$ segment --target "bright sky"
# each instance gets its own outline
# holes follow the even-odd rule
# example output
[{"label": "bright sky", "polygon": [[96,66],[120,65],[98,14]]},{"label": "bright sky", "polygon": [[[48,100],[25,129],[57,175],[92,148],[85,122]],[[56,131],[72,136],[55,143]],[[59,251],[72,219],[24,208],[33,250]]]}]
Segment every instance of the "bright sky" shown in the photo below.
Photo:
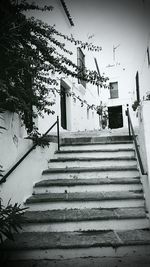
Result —
[{"label": "bright sky", "polygon": [[94,38],[90,39],[103,46],[103,51],[101,55],[103,63],[107,65],[112,63],[113,55],[112,50],[113,46],[121,45],[116,49],[116,59],[125,65],[134,61],[140,56],[142,57],[144,55],[139,55],[139,51],[143,50],[145,46],[150,19],[149,20],[150,6],[149,2],[149,8],[145,8],[143,1],[144,0],[79,0],[66,0],[68,8],[77,28],[79,28],[82,33],[83,38],[87,39],[87,36],[94,34]]},{"label": "bright sky", "polygon": [[[65,0],[66,3],[71,16],[75,24],[73,28],[76,37],[84,41],[91,41],[98,45],[102,46],[103,50],[97,57],[99,64],[105,67],[109,64],[113,64],[113,46],[118,46],[115,53],[116,59],[123,67],[138,66],[138,62],[144,60],[144,55],[148,39],[148,33],[150,30],[150,0]],[[39,14],[41,19],[43,15],[44,20],[52,24],[55,23],[59,30],[65,31],[64,25],[62,22],[62,18],[64,15],[64,21],[67,20],[60,2],[60,0],[36,0],[35,2],[39,4],[42,3],[49,5],[57,5],[59,12],[56,19],[55,12],[45,14],[45,13]],[[94,35],[91,39],[87,40],[90,35]]]}]

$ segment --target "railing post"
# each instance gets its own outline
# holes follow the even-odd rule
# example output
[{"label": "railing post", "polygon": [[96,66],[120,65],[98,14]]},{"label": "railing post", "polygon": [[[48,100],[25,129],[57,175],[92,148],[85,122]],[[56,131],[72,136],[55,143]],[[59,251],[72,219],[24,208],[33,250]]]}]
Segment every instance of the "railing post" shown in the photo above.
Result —
[{"label": "railing post", "polygon": [[129,105],[127,103],[127,109],[126,113],[128,120],[128,128],[129,136],[131,139],[131,129],[129,115]]},{"label": "railing post", "polygon": [[60,151],[60,141],[59,128],[59,116],[57,116],[57,131],[58,145],[58,151]]}]

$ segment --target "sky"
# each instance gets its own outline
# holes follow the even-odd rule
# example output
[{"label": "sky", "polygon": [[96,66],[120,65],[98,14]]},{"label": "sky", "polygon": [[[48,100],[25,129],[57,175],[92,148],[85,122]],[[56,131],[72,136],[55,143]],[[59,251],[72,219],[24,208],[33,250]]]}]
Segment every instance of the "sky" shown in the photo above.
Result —
[{"label": "sky", "polygon": [[111,63],[111,59],[113,59],[113,54],[112,50],[113,46],[119,46],[116,50],[116,56],[120,62],[121,59],[125,64],[129,61],[135,60],[138,52],[144,48],[146,41],[148,29],[150,25],[149,15],[150,11],[144,4],[143,0],[88,0],[66,0],[67,4],[76,26],[83,33],[83,37],[85,40],[87,36],[93,35],[92,41],[97,42],[102,46],[103,50],[102,55],[104,55],[104,60],[106,64]]},{"label": "sky", "polygon": [[[115,55],[116,61],[120,63],[124,67],[135,65],[144,60],[145,50],[149,40],[150,24],[150,0],[65,0],[65,2],[75,25],[72,30],[76,38],[81,39],[84,41],[91,41],[95,44],[101,46],[103,50],[98,57],[98,61],[105,67],[113,63],[113,46],[117,47],[115,51]],[[44,20],[53,24],[53,21],[61,32],[65,31],[64,26],[60,17],[64,17],[64,22],[66,19],[65,14],[61,5],[60,0],[36,0],[35,2],[39,4],[44,3],[48,5],[55,5],[60,8],[56,18],[55,11],[50,14],[48,12],[46,16],[43,12],[40,16],[41,19],[43,15]],[[92,36],[92,38],[88,37]]]}]

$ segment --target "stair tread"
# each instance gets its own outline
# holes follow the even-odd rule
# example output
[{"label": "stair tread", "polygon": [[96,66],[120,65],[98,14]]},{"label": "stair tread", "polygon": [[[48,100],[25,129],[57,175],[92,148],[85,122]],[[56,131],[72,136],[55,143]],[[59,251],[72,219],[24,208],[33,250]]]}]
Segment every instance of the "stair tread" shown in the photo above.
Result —
[{"label": "stair tread", "polygon": [[85,185],[95,185],[112,184],[141,184],[140,178],[138,177],[135,177],[131,178],[95,178],[91,178],[81,179],[77,178],[67,179],[58,179],[50,180],[52,179],[44,180],[43,180],[35,184],[34,187],[41,187],[58,186],[68,186]]},{"label": "stair tread", "polygon": [[77,172],[85,172],[102,171],[119,171],[117,170],[121,171],[124,170],[122,171],[129,170],[137,170],[137,165],[132,165],[134,166],[109,166],[93,167],[72,167],[56,168],[52,168],[52,167],[45,170],[44,170],[42,174],[55,173],[60,173]]},{"label": "stair tread", "polygon": [[105,149],[101,149],[85,150],[79,150],[81,149],[77,150],[72,150],[74,149],[70,150],[59,150],[58,152],[58,149],[55,153],[55,154],[59,153],[57,154],[66,153],[82,153],[89,152],[87,153],[95,152],[93,153],[98,152],[114,152],[129,151],[134,151],[134,148],[109,148],[111,149],[106,148]]},{"label": "stair tread", "polygon": [[65,139],[65,141],[61,141],[61,145],[62,147],[65,146],[83,146],[86,145],[84,146],[88,145],[90,146],[97,145],[104,145],[119,144],[133,144],[133,141],[128,140],[126,141],[127,140],[119,141],[109,141],[111,140],[105,141],[103,141],[99,142],[101,141],[85,140],[84,138],[84,140],[80,142],[80,140],[76,141],[78,142],[71,140],[73,141],[67,140],[67,143]]},{"label": "stair tread", "polygon": [[[73,192],[53,193],[37,193],[44,190],[35,190],[36,194],[34,194],[26,200],[25,205],[30,206],[31,210],[27,210],[24,215],[25,219],[24,225],[25,229],[20,233],[15,233],[14,236],[15,241],[5,240],[2,249],[13,253],[18,251],[18,253],[25,251],[25,253],[31,252],[38,253],[47,249],[54,251],[59,250],[69,249],[108,248],[116,248],[124,246],[140,246],[147,245],[149,250],[150,244],[150,229],[145,229],[149,223],[143,202],[144,198],[142,189],[138,190],[119,191],[105,191],[105,187],[102,192],[95,190],[88,192]],[[50,162],[89,161],[88,167],[60,167],[52,167],[44,170],[42,174],[54,174],[54,178],[50,180],[46,179],[36,183],[34,187],[66,186],[103,185],[121,184],[125,185],[136,184],[141,184],[136,162],[131,166],[118,166],[117,160],[136,160],[134,156],[118,155],[116,157],[112,155],[108,156],[92,158],[90,152],[112,152],[134,151],[131,144],[128,149],[127,145],[132,143],[128,136],[124,137],[119,136],[111,137],[101,137],[62,138],[62,150],[55,153],[61,156],[59,158],[50,160]],[[110,166],[92,167],[92,161],[101,161],[110,160]],[[70,154],[70,158],[65,158],[65,153],[82,153],[76,158]],[[56,173],[60,174],[63,173],[63,176],[69,179],[54,179]],[[76,230],[81,228],[81,224],[91,224],[92,228],[84,228],[81,230]],[[69,231],[68,225],[75,225],[79,222],[79,228],[73,228]],[[109,172],[112,172],[110,178],[96,178],[98,176],[109,176]],[[89,178],[81,179],[76,177],[81,174],[82,178],[89,174]],[[111,166],[111,160],[116,160],[116,166]],[[127,230],[119,230],[122,223],[126,226],[122,228]],[[54,226],[52,231],[52,225],[60,227],[59,232]],[[93,145],[94,150],[90,150],[88,145]],[[113,178],[115,174],[117,176],[121,175],[124,177]],[[87,157],[82,157],[83,153],[87,153]],[[126,144],[121,146],[115,146],[115,144]],[[83,229],[94,229],[94,230],[83,231]],[[48,191],[56,191],[56,187]],[[119,225],[115,228],[112,223]],[[67,146],[70,147],[71,151],[67,150]],[[142,229],[130,230],[139,227]],[[43,231],[41,227],[47,227]],[[104,208],[97,208],[102,205]],[[128,228],[125,222],[129,223]],[[83,147],[87,145],[87,150]],[[96,177],[91,179],[90,176]],[[88,208],[84,208],[87,204]],[[67,228],[63,227],[67,224]],[[104,223],[105,228],[102,228]],[[138,222],[137,226],[135,222]]]},{"label": "stair tread", "polygon": [[106,157],[100,158],[86,157],[82,157],[74,158],[76,157],[65,158],[61,158],[53,159],[49,160],[49,163],[57,162],[61,162],[76,161],[105,161],[110,160],[108,161],[119,160],[130,160],[128,161],[132,160],[134,161],[137,159],[133,156],[121,156],[123,157],[119,156],[121,157]]},{"label": "stair tread", "polygon": [[33,195],[26,200],[27,205],[28,204],[31,203],[48,202],[52,202],[71,201],[97,201],[114,200],[133,199],[143,199],[143,195],[142,190],[135,190],[133,191],[121,191],[101,192],[85,192],[65,193],[53,193],[37,194]]},{"label": "stair tread", "polygon": [[71,232],[62,232],[58,233],[54,232],[45,232],[47,233],[39,232],[26,232],[19,234],[14,235],[16,241],[10,241],[6,240],[4,243],[3,249],[8,250],[21,250],[44,249],[56,249],[79,248],[102,247],[117,247],[131,245],[150,245],[150,230],[143,229],[145,230],[132,230],[114,231],[110,230],[96,231]]},{"label": "stair tread", "polygon": [[[92,267],[90,266],[98,267],[115,266],[134,267],[149,267],[150,265],[150,256],[144,254],[139,256],[135,255],[124,257],[125,258],[119,257],[96,257],[92,256],[88,257],[82,257],[67,259],[39,259],[33,260],[35,259],[22,260],[16,261],[18,260],[8,261],[6,266],[4,267],[34,267],[32,266],[41,267],[68,267],[72,266],[73,267],[77,266],[82,267]],[[117,265],[117,264],[121,262],[121,264]]]},{"label": "stair tread", "polygon": [[85,141],[86,140],[90,140],[95,141],[93,140],[109,141],[131,141],[131,137],[130,139],[129,135],[113,135],[101,136],[99,132],[99,135],[93,136],[93,133],[92,135],[88,135],[87,131],[86,133],[85,131],[84,135],[80,135],[80,133],[77,134],[79,135],[70,136],[66,137],[62,137],[61,140],[68,140],[66,141],[75,140],[81,140]]},{"label": "stair tread", "polygon": [[146,218],[146,213],[144,208],[140,207],[138,208],[121,208],[101,209],[103,208],[95,209],[78,209],[58,210],[37,211],[26,211],[24,215],[25,217],[25,222],[28,223],[40,223],[61,222],[82,221],[87,220],[85,221],[94,220],[108,220],[115,219],[113,220],[125,219],[129,219]]}]

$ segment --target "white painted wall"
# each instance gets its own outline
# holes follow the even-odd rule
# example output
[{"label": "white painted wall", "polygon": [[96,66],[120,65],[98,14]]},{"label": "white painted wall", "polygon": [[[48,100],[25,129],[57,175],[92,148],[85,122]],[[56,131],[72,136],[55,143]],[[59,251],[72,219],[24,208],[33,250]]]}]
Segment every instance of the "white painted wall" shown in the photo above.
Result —
[{"label": "white painted wall", "polygon": [[[54,5],[54,11],[45,13],[37,12],[37,17],[42,19],[52,25],[55,24],[58,30],[63,33],[69,35],[73,34],[76,39],[92,42],[103,47],[102,53],[92,53],[84,50],[85,55],[86,67],[96,70],[94,59],[96,56],[101,74],[104,73],[110,77],[110,82],[114,81],[118,81],[119,87],[119,99],[113,100],[109,100],[109,90],[101,88],[100,99],[97,94],[97,88],[88,84],[86,91],[82,86],[79,86],[76,80],[65,76],[57,76],[58,82],[58,89],[60,89],[60,80],[62,77],[72,92],[74,92],[90,104],[99,105],[101,99],[107,106],[122,104],[125,111],[127,102],[131,105],[135,98],[135,74],[139,69],[141,94],[142,98],[150,88],[150,80],[149,69],[147,65],[145,50],[149,40],[149,2],[145,0],[145,7],[141,0],[135,1],[124,0],[126,1],[90,0],[65,0],[75,24],[75,28],[70,26],[63,9],[59,0],[44,0],[42,3]],[[16,170],[7,182],[1,186],[1,195],[4,199],[6,203],[10,198],[14,201],[23,201],[26,197],[32,193],[32,184],[40,178],[41,172],[46,166],[46,162],[53,154],[57,144],[51,144],[51,149],[43,153],[43,150],[39,148],[32,152],[28,159]],[[32,142],[23,138],[26,134],[25,128],[21,126],[21,122],[17,114],[7,113],[4,117],[2,124],[7,130],[0,135],[0,145],[1,149],[0,158],[0,162],[6,171],[30,146]],[[67,118],[69,131],[90,130],[99,128],[98,116],[95,111],[89,110],[89,115],[85,104],[82,108],[78,99],[74,102],[72,98],[67,98],[68,113]],[[150,150],[148,137],[149,131],[148,103],[143,109],[143,118],[140,127],[141,132],[139,136],[143,148],[143,140],[145,140],[145,146],[143,154],[149,159]],[[56,104],[51,107],[55,111],[55,115],[44,115],[44,119],[40,118],[38,123],[40,132],[43,133],[55,122],[57,114],[60,116],[60,97],[57,93],[55,98],[51,93],[50,97],[55,100]],[[67,42],[67,47],[73,51],[71,58],[76,64],[77,60],[77,48]],[[132,118],[135,126],[137,123],[136,113],[130,109]],[[115,61],[113,57],[112,47],[121,44],[116,50]],[[124,126],[127,127],[127,120],[123,111],[124,117]],[[35,164],[31,164],[31,156]],[[31,12],[27,15],[36,15]],[[15,184],[15,190],[11,191]],[[107,67],[112,64],[114,67]],[[35,2],[42,2],[40,0]]]},{"label": "white painted wall", "polygon": [[[77,88],[79,87],[77,81],[71,78],[65,78],[65,80],[68,84],[73,91],[83,97],[83,101],[85,98],[89,104],[92,103],[98,105],[102,99],[103,103],[109,106],[118,105],[122,104],[124,110],[127,103],[131,106],[135,99],[135,75],[140,63],[142,59],[142,52],[145,45],[145,38],[147,30],[146,23],[148,23],[146,20],[149,14],[142,1],[140,0],[135,1],[131,0],[121,1],[115,0],[111,2],[107,0],[84,0],[80,1],[66,0],[67,7],[73,19],[75,26],[71,27],[59,0],[55,1],[53,0],[49,1],[45,0],[44,3],[50,4],[54,6],[54,10],[50,14],[38,13],[38,17],[52,25],[55,24],[58,30],[70,36],[72,34],[77,39],[90,42],[102,46],[103,50],[99,53],[92,53],[84,50],[85,55],[86,67],[96,70],[94,59],[95,56],[97,59],[101,74],[104,73],[110,77],[110,81],[118,81],[119,87],[119,100],[109,100],[109,91],[106,89],[101,89],[101,94],[99,98],[97,92],[97,88],[90,85],[88,85],[85,93],[79,92]],[[86,108],[81,108],[80,103],[74,103],[71,99],[71,109],[68,120],[69,124],[68,130],[79,130],[99,128],[98,117],[94,111],[94,121],[92,115],[87,121]],[[49,125],[49,121],[56,121],[56,115],[60,115],[60,101],[58,96],[56,102],[56,107],[52,107],[56,111],[55,115],[45,116],[44,119],[39,119],[39,125],[40,131],[47,130],[45,125]],[[73,62],[77,63],[77,54],[76,47],[74,47],[69,43],[67,43],[67,47],[73,51],[73,55],[70,57]],[[136,113],[131,111],[131,115],[134,125],[137,125]],[[115,51],[115,58],[113,58],[113,46],[118,46]],[[127,127],[126,118],[124,115],[124,127]],[[147,13],[145,16],[145,9]],[[111,65],[112,67],[107,67]]]},{"label": "white painted wall", "polygon": [[[135,51],[135,60],[134,69],[139,72],[139,81],[140,93],[140,97],[141,101],[146,98],[146,93],[150,91],[150,66],[148,66],[148,58],[147,53],[147,49],[148,47],[150,51],[150,1],[148,0],[144,0],[142,6],[141,10],[141,14],[142,22],[140,19],[140,22],[141,26],[139,28],[139,37],[141,37],[141,41],[140,39],[137,45],[138,49],[139,47],[139,52]],[[134,87],[133,96],[133,100],[136,99],[135,85]]]},{"label": "white painted wall", "polygon": [[43,148],[39,147],[38,147],[30,153],[27,157],[16,169],[12,174],[8,177],[6,182],[0,185],[0,196],[3,200],[3,204],[6,205],[11,198],[11,203],[23,203],[26,199],[27,198],[32,195],[33,191],[33,187],[34,183],[40,181],[40,180],[42,176],[42,171],[48,167],[48,160],[52,158],[53,158],[54,152],[57,148],[57,144],[55,143],[50,143],[49,149],[48,147]]},{"label": "white painted wall", "polygon": [[0,120],[0,125],[4,127],[5,127],[6,130],[1,130],[0,139],[0,146],[1,150],[0,157],[0,163],[3,167],[6,172],[15,161],[16,163],[17,158],[21,156],[31,145],[31,140],[24,139],[24,137],[27,137],[27,133],[19,115],[15,113],[9,112],[7,110],[7,112],[0,114],[1,119]]},{"label": "white painted wall", "polygon": [[[150,2],[149,0],[145,0],[144,2],[143,0],[143,7],[141,11],[142,14],[143,12],[143,18],[144,30],[142,31],[142,35],[141,42],[139,42],[140,50],[139,49],[140,52],[137,58],[136,57],[135,65],[139,74],[140,101],[140,105],[136,113],[138,114],[139,126],[139,130],[138,141],[140,150],[140,154],[141,154],[145,172],[148,174],[143,176],[142,175],[142,179],[144,187],[147,203],[147,208],[150,214],[150,158],[150,138],[149,140],[150,132],[150,120],[149,116],[150,112],[150,101],[146,101],[145,102],[147,93],[150,92],[150,67],[148,64],[148,60],[147,49],[148,47],[150,51],[150,13],[149,15],[150,9]],[[136,100],[136,92],[134,87],[133,96],[133,100]]]},{"label": "white painted wall", "polygon": [[147,49],[148,47],[150,52],[150,32],[147,32],[147,40],[145,42],[145,46],[143,47],[142,56],[143,56],[141,62],[139,64],[139,80],[140,94],[140,98],[141,100],[146,99],[146,96],[148,92],[150,95],[150,66],[148,64],[148,60]]},{"label": "white painted wall", "polygon": [[150,211],[150,169],[150,127],[150,115],[149,117],[150,111],[150,101],[143,101],[139,109],[139,131],[138,140],[141,157],[142,157],[142,161],[144,168],[145,173],[147,173],[147,175],[144,175],[142,178],[143,183],[146,197],[147,208],[150,214]]},{"label": "white painted wall", "polygon": [[[71,4],[66,2],[71,15],[75,23],[75,27],[71,27],[61,4],[59,0],[55,1],[53,0],[49,1],[45,0],[41,2],[43,4],[52,5],[55,9],[51,12],[46,12],[46,14],[41,12],[28,12],[27,14],[28,16],[33,15],[46,22],[51,25],[55,25],[56,29],[66,35],[71,36],[72,33],[76,40],[77,39],[87,41],[87,35],[85,39],[85,34],[79,30],[82,24],[82,18],[78,21],[76,21],[76,10],[72,7],[73,1]],[[76,100],[76,102],[74,102],[72,97],[67,97],[67,130],[74,131],[90,129],[90,130],[99,128],[98,116],[94,110],[89,112],[93,115],[87,120],[87,110],[86,106],[82,107],[80,101]],[[98,105],[100,101],[99,101],[97,93],[97,88],[89,84],[86,89],[81,85],[79,85],[77,79],[74,79],[65,75],[59,75],[55,74],[54,76],[60,84],[56,87],[59,91],[61,79],[70,87],[70,91],[73,92],[82,99],[87,101],[88,104],[93,104]],[[59,115],[61,122],[60,105],[60,96],[57,94],[55,98],[55,102],[56,104],[52,106],[52,110],[54,110],[56,114],[48,116],[44,114],[44,119],[40,118],[38,123],[39,129],[41,133],[45,132],[48,128],[49,122],[54,123],[56,120],[56,116]],[[85,63],[86,67],[96,70],[94,59],[95,54],[90,52],[92,51],[82,50],[85,55]],[[73,52],[72,56],[67,55],[73,62],[77,64],[77,46],[75,46],[61,38],[57,38],[66,43],[66,47]],[[61,131],[65,131],[61,127],[60,128]],[[40,0],[36,2],[40,4]],[[60,51],[62,54],[64,52]],[[54,98],[52,95],[52,99]]]},{"label": "white painted wall", "polygon": [[[6,182],[0,185],[0,199],[1,197],[5,206],[11,198],[12,203],[19,202],[17,203],[22,203],[26,198],[32,194],[33,188],[33,184],[41,178],[41,174],[44,169],[49,165],[47,163],[50,158],[53,158],[54,152],[57,148],[57,143],[51,143],[49,148],[42,148],[38,147],[30,153],[27,157],[8,178]],[[0,165],[3,165],[4,174],[25,154],[32,145],[32,141],[24,138],[28,136],[19,116],[15,113],[10,112],[6,112],[1,115],[1,125],[7,129],[5,130],[1,130],[0,139]]]}]

